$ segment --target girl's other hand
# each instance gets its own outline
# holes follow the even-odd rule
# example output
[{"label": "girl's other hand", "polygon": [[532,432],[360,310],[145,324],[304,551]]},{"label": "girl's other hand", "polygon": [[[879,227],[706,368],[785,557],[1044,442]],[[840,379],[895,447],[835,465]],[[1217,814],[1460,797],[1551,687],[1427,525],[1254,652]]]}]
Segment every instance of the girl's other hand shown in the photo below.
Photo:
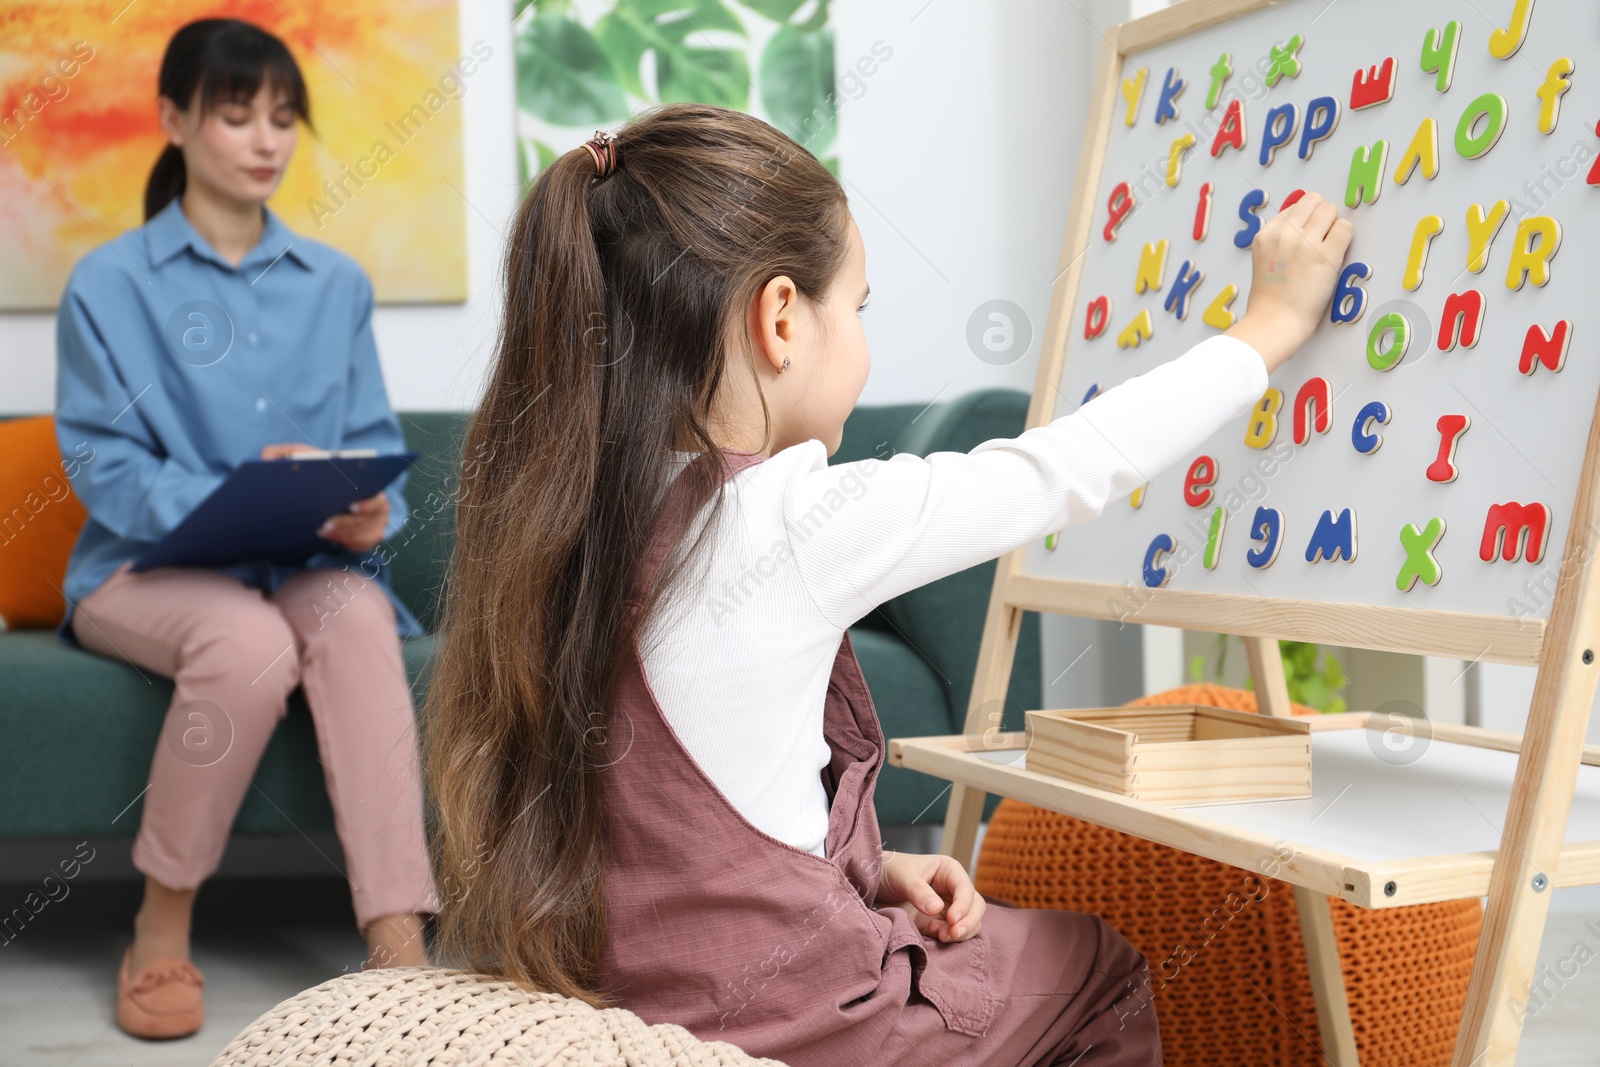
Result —
[{"label": "girl's other hand", "polygon": [[899,906],[909,914],[921,932],[947,943],[965,941],[979,932],[986,905],[964,868],[952,858],[944,855],[913,855],[885,852],[876,904]]},{"label": "girl's other hand", "polygon": [[1353,237],[1353,223],[1339,216],[1337,206],[1314,192],[1307,192],[1304,197],[1263,224],[1252,246],[1253,275],[1246,314],[1226,333],[1247,342],[1261,354],[1270,373],[1289,358],[1311,335],[1329,307],[1340,269]]},{"label": "girl's other hand", "polygon": [[382,541],[390,511],[387,495],[382,492],[352,504],[349,513],[332,516],[317,529],[318,536],[337,543],[354,552],[365,553]]}]

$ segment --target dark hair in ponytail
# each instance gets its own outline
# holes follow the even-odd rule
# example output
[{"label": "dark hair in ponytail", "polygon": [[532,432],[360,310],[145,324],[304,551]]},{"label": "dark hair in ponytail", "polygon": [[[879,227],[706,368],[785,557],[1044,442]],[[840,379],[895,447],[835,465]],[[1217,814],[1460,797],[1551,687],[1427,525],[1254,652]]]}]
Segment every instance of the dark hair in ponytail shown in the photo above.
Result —
[{"label": "dark hair in ponytail", "polygon": [[[848,209],[840,184],[821,163],[773,127],[741,112],[681,103],[645,113],[616,132],[617,169],[602,179],[591,154],[581,147],[561,155],[540,175],[513,222],[505,266],[506,298],[495,367],[467,434],[442,643],[425,700],[424,765],[438,818],[435,833],[442,902],[439,947],[487,972],[598,1004],[606,939],[602,806],[603,738],[621,668],[656,604],[716,522],[671,556],[654,590],[639,590],[639,614],[630,630],[627,613],[671,470],[669,450],[716,452],[707,424],[722,375],[750,370],[747,312],[766,282],[786,274],[807,298],[823,303],[848,251]],[[720,472],[705,470],[694,491],[721,508]]]},{"label": "dark hair in ponytail", "polygon": [[[309,99],[304,80],[294,58],[279,38],[251,23],[235,19],[203,19],[188,23],[176,32],[165,50],[159,76],[159,94],[186,110],[197,100],[203,114],[221,101],[254,99],[264,80],[287,95],[295,114],[311,127]],[[181,149],[169,143],[158,158],[147,183],[144,200],[144,216],[147,221],[185,191],[186,171]]]}]

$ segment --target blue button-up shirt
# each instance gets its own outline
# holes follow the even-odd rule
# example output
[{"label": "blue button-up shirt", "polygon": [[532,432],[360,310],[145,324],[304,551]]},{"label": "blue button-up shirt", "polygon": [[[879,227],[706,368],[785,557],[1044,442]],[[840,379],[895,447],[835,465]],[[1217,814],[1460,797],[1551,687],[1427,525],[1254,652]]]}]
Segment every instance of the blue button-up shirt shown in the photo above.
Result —
[{"label": "blue button-up shirt", "polygon": [[[134,558],[174,528],[243,461],[257,458],[268,443],[301,442],[319,448],[374,448],[381,454],[404,450],[402,429],[388,402],[371,327],[374,291],[360,264],[333,248],[293,233],[268,209],[260,242],[235,266],[218,254],[191,224],[176,198],[145,224],[88,253],[74,267],[60,302],[57,326],[58,368],[55,422],[65,470],[89,514],[71,554],[64,586],[68,612],[57,633],[67,644],[77,644],[69,627],[76,603],[101,585],[124,561]],[[302,567],[257,563],[218,568],[267,593],[305,567],[347,568],[377,581],[394,604],[400,636],[420,635],[423,628],[389,586],[382,545],[365,555],[339,549],[312,557]],[[384,537],[392,537],[407,522],[403,475],[386,489],[391,509]]]}]

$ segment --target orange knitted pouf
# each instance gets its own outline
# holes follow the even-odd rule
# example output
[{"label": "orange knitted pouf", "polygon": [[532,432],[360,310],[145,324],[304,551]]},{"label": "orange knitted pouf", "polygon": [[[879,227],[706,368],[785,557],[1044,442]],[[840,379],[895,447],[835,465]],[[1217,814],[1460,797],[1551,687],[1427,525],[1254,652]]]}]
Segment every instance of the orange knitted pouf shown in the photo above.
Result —
[{"label": "orange knitted pouf", "polygon": [[[980,893],[1023,907],[1065,909],[1101,915],[1149,958],[1166,1065],[1179,1067],[1326,1067],[1292,885],[1008,799],[995,810],[983,841],[974,879]],[[1478,898],[1371,911],[1329,898],[1355,1035],[1362,1063],[1449,1067],[1483,916]],[[1195,684],[1133,701],[1134,705],[1195,703],[1256,712],[1252,691]],[[1294,714],[1318,714],[1314,709],[1294,705]]]}]

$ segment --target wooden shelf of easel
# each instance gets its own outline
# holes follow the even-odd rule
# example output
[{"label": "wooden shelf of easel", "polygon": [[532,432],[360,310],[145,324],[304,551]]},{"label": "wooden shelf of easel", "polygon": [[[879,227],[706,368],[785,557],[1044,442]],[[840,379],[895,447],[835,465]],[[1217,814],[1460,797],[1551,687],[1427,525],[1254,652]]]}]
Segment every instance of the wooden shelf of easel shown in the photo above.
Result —
[{"label": "wooden shelf of easel", "polygon": [[[1486,895],[1520,752],[1520,736],[1468,727],[1428,724],[1429,757],[1404,766],[1385,762],[1378,754],[1382,739],[1369,737],[1367,711],[1302,719],[1311,731],[1314,793],[1309,799],[1249,802],[1200,808],[1154,803],[1027,769],[1025,733],[996,733],[976,745],[963,736],[899,739],[889,742],[888,762],[987,793],[1001,795],[1253,871],[1268,857],[1276,878],[1368,908],[1385,908]],[[1552,887],[1600,883],[1600,746],[1586,746],[1559,862],[1548,873]]]}]

